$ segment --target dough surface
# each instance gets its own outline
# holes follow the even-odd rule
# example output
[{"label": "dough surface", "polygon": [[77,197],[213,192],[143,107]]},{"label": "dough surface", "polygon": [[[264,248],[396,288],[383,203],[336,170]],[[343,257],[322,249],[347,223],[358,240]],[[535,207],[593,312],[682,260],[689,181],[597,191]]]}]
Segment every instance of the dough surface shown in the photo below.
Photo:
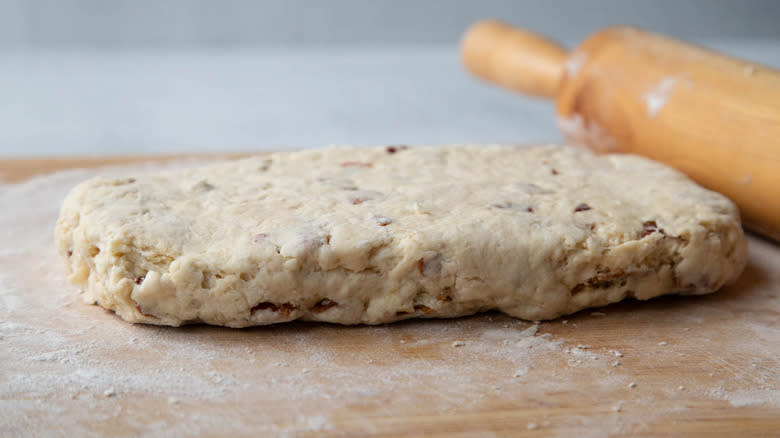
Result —
[{"label": "dough surface", "polygon": [[677,171],[634,155],[599,155],[566,146],[460,146],[436,147],[342,147],[266,155],[194,169],[121,179],[93,178],[74,188],[64,201],[54,236],[72,282],[84,288],[84,300],[114,311],[125,321],[177,326],[196,322],[240,328],[302,319],[347,324],[378,324],[416,317],[455,317],[493,309],[528,320],[548,319],[632,297],[642,300],[669,293],[705,294],[737,278],[746,263],[746,241],[735,204],[723,196],[700,187]]}]

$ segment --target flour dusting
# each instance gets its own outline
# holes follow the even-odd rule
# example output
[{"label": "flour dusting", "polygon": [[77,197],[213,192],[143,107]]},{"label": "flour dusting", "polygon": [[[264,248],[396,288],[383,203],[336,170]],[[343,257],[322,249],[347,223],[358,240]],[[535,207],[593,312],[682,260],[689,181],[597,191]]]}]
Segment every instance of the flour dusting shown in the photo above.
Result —
[{"label": "flour dusting", "polygon": [[678,78],[674,77],[670,77],[662,80],[643,96],[649,117],[653,118],[657,116],[667,103],[672,91],[678,82]]},{"label": "flour dusting", "polygon": [[582,51],[578,51],[573,54],[565,61],[564,66],[564,70],[569,78],[573,78],[579,73],[586,62],[588,57],[587,52]]},{"label": "flour dusting", "polygon": [[596,120],[586,118],[580,114],[575,113],[567,117],[559,116],[557,122],[559,128],[566,139],[573,144],[578,146],[589,147],[601,153],[606,153],[618,151],[617,143],[614,137],[601,126]]}]

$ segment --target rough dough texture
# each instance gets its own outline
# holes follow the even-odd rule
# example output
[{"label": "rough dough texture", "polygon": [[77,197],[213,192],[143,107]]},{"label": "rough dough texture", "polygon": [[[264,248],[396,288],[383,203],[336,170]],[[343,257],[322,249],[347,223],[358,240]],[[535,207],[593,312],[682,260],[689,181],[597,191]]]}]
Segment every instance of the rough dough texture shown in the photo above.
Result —
[{"label": "rough dough texture", "polygon": [[197,323],[242,327],[301,319],[348,324],[378,324],[416,317],[453,317],[494,309],[528,320],[547,319],[632,297],[643,300],[667,293],[700,294],[712,292],[739,276],[746,262],[746,242],[735,205],[723,196],[700,187],[675,170],[630,154],[598,156],[584,150],[561,146],[521,147],[477,146],[417,147],[390,146],[374,148],[341,147],[262,156],[195,169],[124,179],[94,178],[74,188],[65,200],[56,229],[56,241],[73,283],[83,287],[85,299],[111,310],[127,321],[166,325]]}]

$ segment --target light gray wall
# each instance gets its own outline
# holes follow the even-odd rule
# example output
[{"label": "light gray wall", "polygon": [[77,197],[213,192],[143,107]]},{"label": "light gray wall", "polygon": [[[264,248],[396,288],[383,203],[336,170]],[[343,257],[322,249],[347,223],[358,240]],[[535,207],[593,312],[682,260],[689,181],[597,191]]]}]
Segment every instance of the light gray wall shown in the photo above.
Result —
[{"label": "light gray wall", "polygon": [[560,39],[575,41],[604,26],[620,23],[634,24],[682,38],[780,38],[780,0],[515,0],[321,0],[20,0],[0,0],[0,46],[17,48],[44,47],[132,48],[137,47],[254,47],[277,46],[368,45],[392,46],[454,43],[469,24],[482,17],[498,17]]}]

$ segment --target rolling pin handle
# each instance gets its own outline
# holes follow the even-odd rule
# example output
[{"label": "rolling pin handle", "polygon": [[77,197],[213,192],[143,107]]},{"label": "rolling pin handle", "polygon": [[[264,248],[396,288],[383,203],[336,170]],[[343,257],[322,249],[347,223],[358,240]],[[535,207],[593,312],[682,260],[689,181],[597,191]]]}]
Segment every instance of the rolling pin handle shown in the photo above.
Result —
[{"label": "rolling pin handle", "polygon": [[555,42],[534,33],[515,28],[505,23],[493,20],[484,20],[473,25],[464,35],[461,45],[461,54],[464,64],[472,73],[481,78],[521,93],[550,98],[555,98],[559,82],[567,56],[567,50]]}]

